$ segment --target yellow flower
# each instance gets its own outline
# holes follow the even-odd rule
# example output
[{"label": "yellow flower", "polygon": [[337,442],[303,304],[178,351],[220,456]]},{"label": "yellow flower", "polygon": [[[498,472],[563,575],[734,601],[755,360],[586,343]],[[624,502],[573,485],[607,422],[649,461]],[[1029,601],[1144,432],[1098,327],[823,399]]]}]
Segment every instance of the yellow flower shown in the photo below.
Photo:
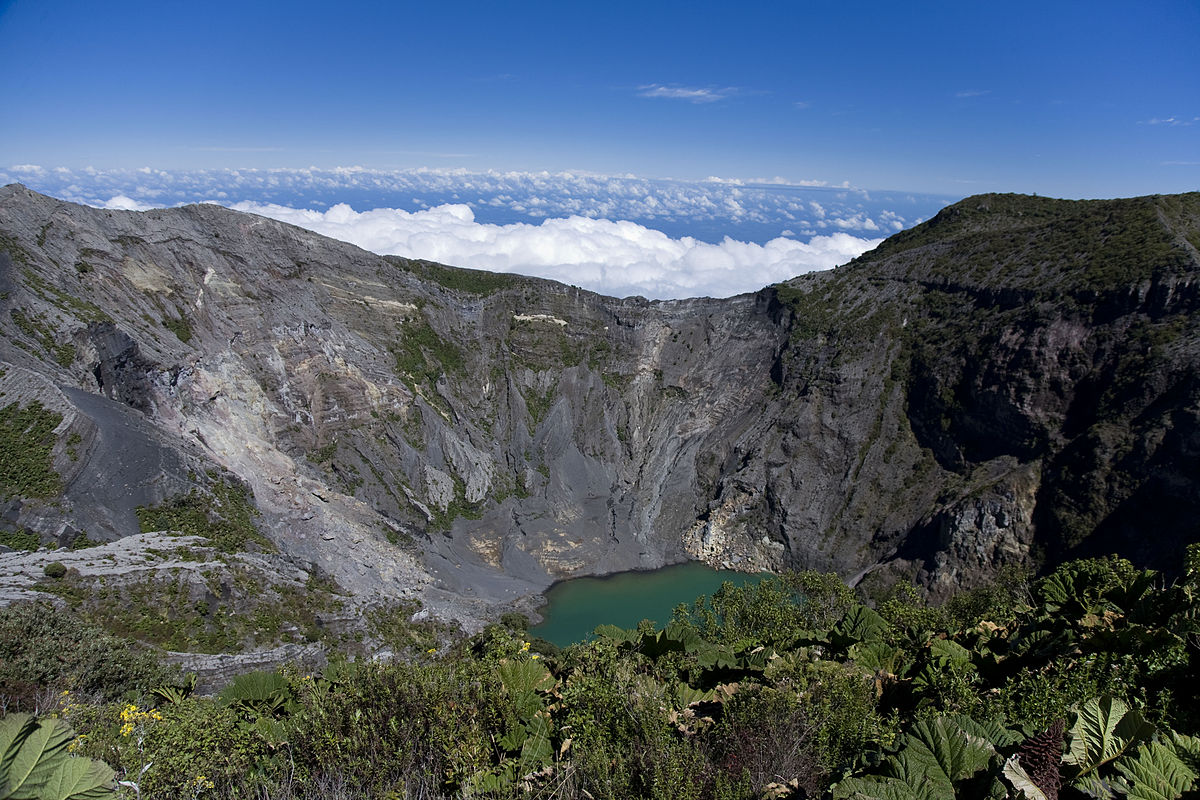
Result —
[{"label": "yellow flower", "polygon": [[531,660],[535,660],[539,659],[540,656],[536,653],[531,656]]},{"label": "yellow flower", "polygon": [[435,648],[428,648],[427,653],[431,654],[435,654],[438,650]]},{"label": "yellow flower", "polygon": [[121,735],[127,737],[140,725],[152,721],[160,721],[164,718],[158,710],[140,711],[137,705],[129,704],[120,713],[120,719],[123,723],[120,729]]}]

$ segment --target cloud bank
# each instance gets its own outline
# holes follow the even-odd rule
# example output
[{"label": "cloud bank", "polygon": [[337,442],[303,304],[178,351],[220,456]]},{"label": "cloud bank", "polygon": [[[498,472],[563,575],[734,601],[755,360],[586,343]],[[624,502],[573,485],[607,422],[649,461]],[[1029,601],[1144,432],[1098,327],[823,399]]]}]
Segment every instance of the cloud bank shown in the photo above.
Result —
[{"label": "cloud bank", "polygon": [[[266,216],[361,246],[376,253],[432,260],[447,264],[543,277],[613,296],[641,295],[655,300],[701,296],[723,297],[751,291],[805,272],[835,267],[874,247],[881,240],[858,238],[845,233],[816,236],[806,243],[780,237],[761,245],[729,239],[713,244],[687,237],[675,238],[638,224],[575,216],[545,220],[537,225],[522,223],[502,225],[477,222],[470,207],[458,203],[412,212],[392,208],[358,212],[341,203],[323,212],[276,205],[242,202],[231,207]],[[115,208],[129,198],[114,198]]]},{"label": "cloud bank", "polygon": [[607,294],[669,298],[729,295],[751,291],[795,275],[844,263],[890,234],[922,221],[956,198],[905,192],[871,191],[813,180],[711,178],[695,181],[572,172],[516,172],[445,169],[380,170],[365,167],[195,170],[65,168],[23,164],[0,169],[0,183],[19,181],[39,192],[95,206],[132,211],[206,201],[250,210],[355,243],[373,251],[472,267],[547,277]]},{"label": "cloud bank", "polygon": [[451,169],[382,170],[359,167],[280,169],[228,169],[194,170],[64,168],[24,164],[0,169],[0,183],[19,181],[33,189],[76,202],[101,206],[117,194],[156,208],[206,200],[225,204],[247,201],[292,207],[326,209],[340,202],[360,208],[430,209],[443,204],[469,204],[479,221],[501,224],[578,216],[598,219],[631,220],[678,238],[689,236],[716,244],[728,237],[762,244],[791,230],[793,238],[838,232],[870,237],[892,233],[929,217],[958,198],[902,192],[869,192],[843,184],[829,185],[817,180],[711,178],[693,181],[567,172],[512,172]]}]

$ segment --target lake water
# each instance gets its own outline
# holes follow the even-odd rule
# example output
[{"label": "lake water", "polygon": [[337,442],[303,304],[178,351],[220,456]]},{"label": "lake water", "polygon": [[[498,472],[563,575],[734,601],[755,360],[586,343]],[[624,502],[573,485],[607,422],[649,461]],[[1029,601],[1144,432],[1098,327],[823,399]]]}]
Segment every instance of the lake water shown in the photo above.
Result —
[{"label": "lake water", "polygon": [[673,610],[680,603],[690,604],[700,595],[711,595],[727,580],[739,586],[762,579],[765,575],[714,569],[698,562],[689,562],[652,571],[626,572],[603,577],[583,577],[557,583],[546,592],[548,604],[540,610],[544,622],[530,628],[529,634],[564,647],[587,638],[598,624],[612,624],[624,628],[635,628],[642,619],[652,619],[660,628],[669,622]]}]

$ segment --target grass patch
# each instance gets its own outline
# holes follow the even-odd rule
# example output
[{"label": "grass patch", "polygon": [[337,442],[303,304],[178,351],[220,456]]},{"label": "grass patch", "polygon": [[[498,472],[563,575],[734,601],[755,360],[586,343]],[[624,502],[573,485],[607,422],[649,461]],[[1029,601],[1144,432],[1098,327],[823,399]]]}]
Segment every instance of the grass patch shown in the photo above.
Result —
[{"label": "grass patch", "polygon": [[427,381],[432,385],[445,373],[462,373],[465,367],[465,361],[461,350],[453,344],[442,339],[425,320],[405,323],[401,328],[401,339],[391,348],[397,373],[419,382]]},{"label": "grass patch", "polygon": [[40,537],[37,534],[27,530],[18,530],[16,531],[0,531],[0,544],[13,550],[24,551],[35,551],[40,547],[41,543]]},{"label": "grass patch", "polygon": [[58,343],[54,329],[39,315],[31,314],[27,315],[21,309],[11,309],[10,314],[13,321],[21,332],[34,341],[61,366],[69,368],[76,358],[76,349],[73,343]]},{"label": "grass patch", "polygon": [[557,384],[550,386],[543,394],[532,390],[524,397],[526,408],[529,414],[528,428],[531,435],[535,432],[540,423],[546,418],[556,399]]},{"label": "grass patch", "polygon": [[269,584],[251,570],[235,564],[226,571],[206,573],[207,585],[165,571],[130,582],[99,584],[69,572],[54,581],[38,584],[39,590],[63,597],[80,617],[110,633],[167,650],[207,653],[234,653],[284,642],[315,641],[325,635],[317,615],[338,610],[342,604],[327,586],[310,580],[307,585]]},{"label": "grass patch", "polygon": [[24,269],[23,274],[27,288],[43,300],[53,305],[61,310],[72,314],[83,322],[112,322],[110,316],[93,303],[73,296],[50,283],[31,269]]},{"label": "grass patch", "polygon": [[14,402],[0,410],[0,497],[49,498],[62,495],[62,477],[54,470],[51,454],[55,441],[54,430],[62,421],[62,415],[44,408],[40,402],[35,401],[22,408]]},{"label": "grass patch", "polygon": [[258,512],[252,504],[252,496],[247,488],[243,485],[216,479],[205,492],[195,489],[186,494],[178,495],[151,507],[138,506],[137,513],[141,532],[168,531],[204,537],[219,551],[229,553],[246,551],[253,545],[257,550],[270,552],[275,549],[269,540],[258,531],[255,522]]},{"label": "grass patch", "polygon": [[436,506],[430,508],[433,518],[429,524],[432,530],[448,530],[455,519],[460,517],[471,520],[481,519],[483,510],[482,503],[471,503],[466,500],[464,481],[454,474],[454,495],[444,511],[439,511]]},{"label": "grass patch", "polygon": [[161,324],[170,331],[183,343],[189,343],[193,335],[190,325],[185,317],[178,318],[164,317]]},{"label": "grass patch", "polygon": [[478,295],[487,296],[503,289],[520,285],[524,279],[519,276],[480,270],[450,267],[426,261],[419,261],[397,258],[388,259],[403,269],[424,279],[430,280],[444,287],[455,291]]}]

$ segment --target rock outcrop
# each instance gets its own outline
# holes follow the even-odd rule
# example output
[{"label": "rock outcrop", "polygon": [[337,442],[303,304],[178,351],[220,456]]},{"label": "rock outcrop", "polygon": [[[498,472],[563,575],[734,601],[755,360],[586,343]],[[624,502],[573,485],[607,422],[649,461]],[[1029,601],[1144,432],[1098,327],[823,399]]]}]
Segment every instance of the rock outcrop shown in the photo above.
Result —
[{"label": "rock outcrop", "polygon": [[[1168,567],[1194,531],[1200,496],[1200,338],[1197,334],[1200,195],[1075,203],[1010,195],[969,198],[844,267],[733,298],[661,302],[607,298],[551,282],[378,256],[277,222],[208,205],[138,213],[76,207],[11,185],[0,192],[0,392],[38,375],[81,432],[73,467],[62,462],[64,494],[50,502],[8,497],[3,525],[53,538],[69,526],[108,541],[138,532],[131,511],[188,492],[190,476],[216,469],[248,486],[261,513],[258,526],[279,549],[362,597],[418,597],[439,613],[471,622],[572,575],[654,567],[689,558],[749,569],[812,567],[875,583],[914,579],[938,594],[979,580],[1004,563],[1032,564],[1113,549],[1154,567]],[[140,438],[120,487],[102,477],[128,433]]]}]

